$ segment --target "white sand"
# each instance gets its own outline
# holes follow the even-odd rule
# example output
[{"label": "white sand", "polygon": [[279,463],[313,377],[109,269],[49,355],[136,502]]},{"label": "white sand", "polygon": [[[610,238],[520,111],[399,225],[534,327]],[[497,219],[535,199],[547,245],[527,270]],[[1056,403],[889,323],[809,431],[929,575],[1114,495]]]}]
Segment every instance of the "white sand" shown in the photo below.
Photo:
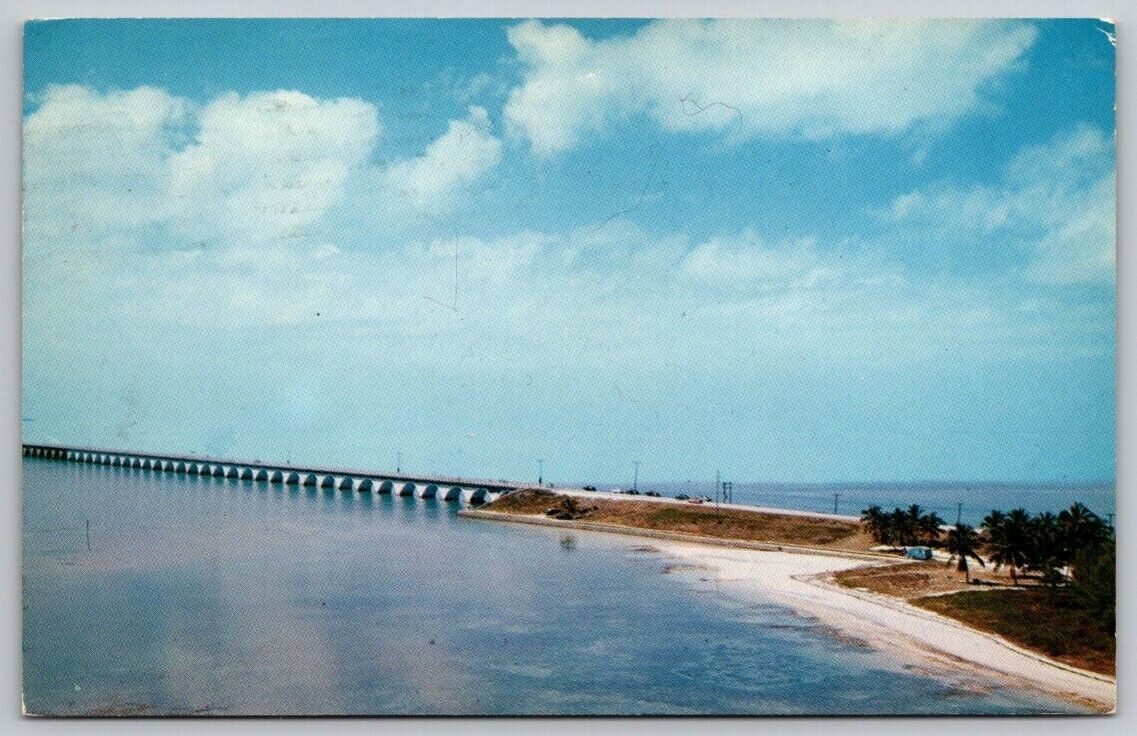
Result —
[{"label": "white sand", "polygon": [[1018,687],[1031,687],[1087,706],[1095,711],[1112,712],[1116,704],[1116,682],[1107,676],[1082,671],[1026,651],[998,637],[971,629],[960,623],[882,595],[841,587],[827,580],[829,573],[864,565],[864,561],[820,555],[746,550],[654,540],[650,544],[666,553],[712,570],[727,591],[749,600],[773,600],[802,613],[811,614],[825,624],[908,661],[927,665],[932,672],[966,672],[994,677]]}]

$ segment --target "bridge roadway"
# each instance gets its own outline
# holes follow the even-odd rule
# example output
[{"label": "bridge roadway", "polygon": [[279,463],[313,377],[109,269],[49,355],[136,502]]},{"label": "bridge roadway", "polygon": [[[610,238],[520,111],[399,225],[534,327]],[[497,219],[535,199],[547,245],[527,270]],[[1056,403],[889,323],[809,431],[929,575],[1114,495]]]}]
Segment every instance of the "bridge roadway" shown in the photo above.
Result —
[{"label": "bridge roadway", "polygon": [[24,443],[23,456],[139,469],[147,471],[198,475],[347,491],[386,493],[402,496],[413,496],[477,504],[490,501],[506,493],[532,485],[506,481],[490,481],[458,477],[380,473],[358,469],[299,465],[226,459],[194,455],[151,453],[100,448],[38,443]]}]

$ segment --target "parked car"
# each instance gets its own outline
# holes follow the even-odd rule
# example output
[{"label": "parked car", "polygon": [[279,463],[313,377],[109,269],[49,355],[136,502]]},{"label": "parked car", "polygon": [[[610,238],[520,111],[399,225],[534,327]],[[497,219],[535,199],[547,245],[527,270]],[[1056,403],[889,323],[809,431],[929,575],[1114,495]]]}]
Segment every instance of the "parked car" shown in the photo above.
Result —
[{"label": "parked car", "polygon": [[713,501],[714,500],[710,497],[705,495],[700,497],[701,502],[709,503]]},{"label": "parked car", "polygon": [[642,494],[649,497],[660,497],[660,493],[653,491],[646,491]]},{"label": "parked car", "polygon": [[675,499],[683,501],[684,500],[688,500],[691,498],[686,494],[680,493],[675,496]]},{"label": "parked car", "polygon": [[702,498],[690,498],[687,502],[694,504],[701,504],[704,502]]},{"label": "parked car", "polygon": [[587,485],[583,487],[583,490],[588,491],[596,491],[597,489],[595,486]]}]

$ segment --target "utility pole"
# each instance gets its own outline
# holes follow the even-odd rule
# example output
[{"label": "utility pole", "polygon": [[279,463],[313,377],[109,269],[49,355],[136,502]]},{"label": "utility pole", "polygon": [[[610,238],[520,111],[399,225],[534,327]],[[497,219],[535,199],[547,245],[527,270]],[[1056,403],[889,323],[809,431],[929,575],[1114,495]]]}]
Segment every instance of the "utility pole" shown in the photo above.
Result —
[{"label": "utility pole", "polygon": [[539,459],[539,471],[538,486],[543,485],[543,467],[544,459]]},{"label": "utility pole", "polygon": [[396,473],[401,473],[401,451],[397,451],[397,462]]},{"label": "utility pole", "polygon": [[716,511],[718,510],[720,501],[721,485],[721,475],[719,471],[716,471],[715,492],[715,497]]},{"label": "utility pole", "polygon": [[836,515],[838,512],[838,505],[839,499],[841,494],[839,492],[834,494],[834,509],[833,513]]},{"label": "utility pole", "polygon": [[634,463],[635,470],[634,474],[633,487],[633,491],[638,492],[638,474],[640,465],[640,461],[636,460]]}]

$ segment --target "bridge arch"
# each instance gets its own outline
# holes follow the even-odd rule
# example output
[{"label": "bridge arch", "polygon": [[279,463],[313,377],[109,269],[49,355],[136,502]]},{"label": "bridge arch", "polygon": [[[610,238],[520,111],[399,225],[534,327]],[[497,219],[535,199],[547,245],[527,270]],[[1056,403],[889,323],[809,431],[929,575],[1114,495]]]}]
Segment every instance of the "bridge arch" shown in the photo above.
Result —
[{"label": "bridge arch", "polygon": [[363,493],[368,493],[373,491],[373,480],[369,478],[365,478],[358,481],[356,485],[356,491]]},{"label": "bridge arch", "polygon": [[355,488],[356,482],[355,478],[348,476],[343,476],[336,483],[337,490],[348,491],[353,491]]},{"label": "bridge arch", "polygon": [[293,471],[287,473],[285,477],[285,483],[288,485],[300,485],[301,479],[299,473]]},{"label": "bridge arch", "polygon": [[485,503],[488,499],[489,493],[488,489],[482,488],[470,488],[463,491],[463,500],[470,505],[479,505]]},{"label": "bridge arch", "polygon": [[252,468],[246,467],[242,467],[237,472],[237,478],[241,480],[250,480],[250,481],[254,479],[254,472]]},{"label": "bridge arch", "polygon": [[398,486],[396,491],[396,495],[401,496],[410,496],[414,495],[417,485],[413,482],[407,481]]},{"label": "bridge arch", "polygon": [[268,481],[269,475],[267,469],[259,468],[253,474],[253,481]]},{"label": "bridge arch", "polygon": [[309,473],[304,475],[301,481],[301,485],[305,487],[314,486],[320,481],[314,473]]},{"label": "bridge arch", "polygon": [[319,488],[334,488],[336,479],[334,475],[322,475],[319,480]]},{"label": "bridge arch", "polygon": [[434,498],[437,496],[439,488],[437,484],[431,483],[427,483],[419,486],[416,490],[416,496],[420,498]]},{"label": "bridge arch", "polygon": [[438,498],[445,501],[451,501],[460,500],[462,491],[461,486],[453,486],[443,487],[440,491]]},{"label": "bridge arch", "polygon": [[271,471],[268,476],[268,480],[270,483],[279,484],[284,481],[284,475],[283,471],[277,469]]},{"label": "bridge arch", "polygon": [[383,480],[379,485],[378,489],[378,493],[383,494],[390,494],[395,492],[395,482],[391,480]]}]

